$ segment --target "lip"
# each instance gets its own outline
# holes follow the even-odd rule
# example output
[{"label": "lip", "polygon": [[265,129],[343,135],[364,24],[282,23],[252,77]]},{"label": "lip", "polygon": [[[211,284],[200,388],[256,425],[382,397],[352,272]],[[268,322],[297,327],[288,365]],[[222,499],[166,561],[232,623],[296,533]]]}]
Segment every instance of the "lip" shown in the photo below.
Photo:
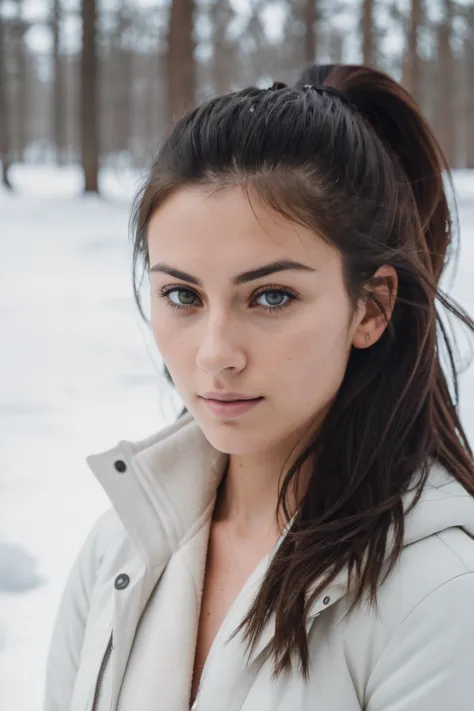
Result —
[{"label": "lip", "polygon": [[249,396],[243,393],[235,392],[225,392],[212,391],[204,393],[201,398],[221,401],[250,400],[259,399],[253,396]]},{"label": "lip", "polygon": [[202,397],[202,400],[211,411],[214,414],[219,417],[227,418],[231,417],[232,418],[240,416],[248,412],[264,399],[262,397],[251,399],[232,401],[225,401]]}]

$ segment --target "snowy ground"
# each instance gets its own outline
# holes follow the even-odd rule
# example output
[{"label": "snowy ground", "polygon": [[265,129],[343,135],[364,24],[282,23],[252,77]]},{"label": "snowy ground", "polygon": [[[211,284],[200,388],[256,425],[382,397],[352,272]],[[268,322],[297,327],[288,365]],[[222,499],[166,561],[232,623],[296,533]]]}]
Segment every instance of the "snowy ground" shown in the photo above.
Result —
[{"label": "snowy ground", "polygon": [[58,175],[43,169],[12,173],[22,191],[18,196],[0,195],[0,322],[1,326],[0,375],[0,541],[19,544],[39,561],[37,573],[46,583],[21,595],[0,592],[0,708],[4,711],[35,711],[40,709],[46,649],[57,602],[73,558],[89,528],[108,502],[83,460],[86,455],[114,445],[121,438],[141,438],[174,419],[173,397],[160,375],[161,365],[148,333],[137,314],[132,300],[130,247],[127,232],[130,199],[137,184],[133,181],[122,182],[112,175],[106,176],[106,200],[78,197],[79,176],[72,170]]},{"label": "snowy ground", "polygon": [[[79,197],[80,176],[73,170],[59,172],[32,167],[14,171],[12,177],[19,190],[15,196],[0,192],[0,321],[2,340],[0,354],[0,580],[2,544],[17,544],[39,563],[30,574],[43,582],[24,593],[0,591],[0,707],[2,711],[41,711],[46,651],[58,600],[73,558],[94,521],[107,505],[105,496],[84,462],[85,456],[116,444],[119,439],[141,438],[174,419],[179,404],[161,376],[161,364],[149,333],[138,317],[131,294],[131,255],[127,232],[130,201],[137,184],[136,179],[109,174],[103,176],[105,199]],[[474,286],[472,276],[474,257],[474,174],[463,173],[455,175],[460,203],[462,249],[458,275],[452,293],[474,314]],[[469,435],[474,442],[474,366],[463,376],[461,410]]]}]

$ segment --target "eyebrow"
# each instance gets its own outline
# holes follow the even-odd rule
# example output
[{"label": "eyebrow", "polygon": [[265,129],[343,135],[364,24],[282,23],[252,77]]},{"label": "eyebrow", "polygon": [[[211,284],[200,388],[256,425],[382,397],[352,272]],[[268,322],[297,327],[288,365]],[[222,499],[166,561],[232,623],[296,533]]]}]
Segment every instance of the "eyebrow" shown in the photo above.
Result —
[{"label": "eyebrow", "polygon": [[[317,271],[316,269],[304,264],[291,260],[278,260],[270,263],[242,273],[237,275],[232,278],[232,282],[235,287],[264,277],[277,272],[291,270],[311,272]],[[202,287],[202,281],[194,276],[173,267],[163,262],[159,262],[150,268],[150,272],[161,272],[169,275],[173,277],[196,285]]]}]

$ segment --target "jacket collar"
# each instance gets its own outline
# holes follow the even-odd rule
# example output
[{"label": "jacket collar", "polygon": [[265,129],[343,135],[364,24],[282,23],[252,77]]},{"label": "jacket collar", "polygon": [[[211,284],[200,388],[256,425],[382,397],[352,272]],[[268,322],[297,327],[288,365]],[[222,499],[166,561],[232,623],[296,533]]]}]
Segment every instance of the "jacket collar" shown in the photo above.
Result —
[{"label": "jacket collar", "polygon": [[147,565],[155,566],[160,564],[166,559],[202,525],[203,519],[211,515],[216,493],[228,460],[228,455],[218,451],[209,444],[193,417],[188,414],[151,437],[135,443],[120,441],[117,446],[103,453],[87,457],[86,461],[104,489],[130,537]]}]

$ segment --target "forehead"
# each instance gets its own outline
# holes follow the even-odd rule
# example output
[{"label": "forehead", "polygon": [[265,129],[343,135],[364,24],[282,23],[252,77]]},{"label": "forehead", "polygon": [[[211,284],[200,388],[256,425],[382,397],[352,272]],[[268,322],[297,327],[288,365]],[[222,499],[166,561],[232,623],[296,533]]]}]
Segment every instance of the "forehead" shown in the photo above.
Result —
[{"label": "forehead", "polygon": [[151,218],[148,229],[148,249],[151,264],[160,261],[170,262],[176,267],[200,269],[207,272],[214,268],[231,273],[254,266],[260,262],[286,258],[297,260],[319,269],[338,257],[333,249],[313,231],[290,220],[266,205],[255,195],[249,194],[240,186],[233,186],[214,191],[202,188],[181,188],[168,197]]}]

